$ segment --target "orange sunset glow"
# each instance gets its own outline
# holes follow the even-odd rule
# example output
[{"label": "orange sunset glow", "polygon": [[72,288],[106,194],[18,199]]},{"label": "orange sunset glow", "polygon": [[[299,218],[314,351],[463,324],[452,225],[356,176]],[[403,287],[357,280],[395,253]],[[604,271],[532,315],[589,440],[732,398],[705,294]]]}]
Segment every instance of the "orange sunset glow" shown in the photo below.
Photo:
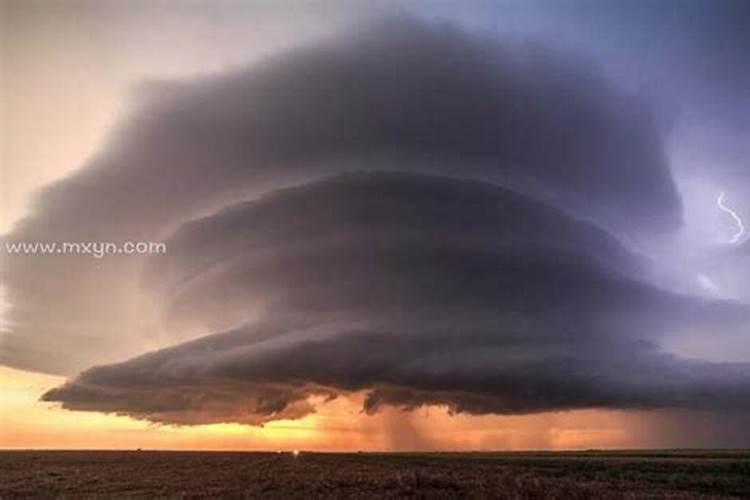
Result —
[{"label": "orange sunset glow", "polygon": [[44,391],[60,383],[62,378],[3,368],[0,374],[2,393],[2,446],[8,448],[98,449],[143,448],[161,449],[268,450],[314,449],[327,451],[390,450],[417,449],[421,450],[566,449],[583,449],[595,446],[617,448],[625,447],[634,442],[622,414],[591,411],[537,415],[526,417],[472,417],[449,415],[444,408],[429,407],[413,413],[389,410],[373,416],[361,413],[361,396],[343,397],[321,406],[319,412],[299,420],[275,421],[258,428],[234,424],[219,424],[191,427],[180,427],[151,424],[120,416],[74,412],[59,409],[53,404],[39,404],[38,399]]},{"label": "orange sunset glow", "polygon": [[0,372],[2,403],[0,438],[3,448],[102,449],[246,450],[293,450],[350,451],[371,450],[388,451],[411,450],[561,450],[603,448],[640,448],[654,442],[654,437],[644,433],[649,416],[619,411],[588,410],[520,416],[477,416],[453,415],[442,407],[427,407],[413,413],[389,409],[374,415],[363,414],[361,394],[342,397],[319,406],[318,412],[298,420],[278,420],[257,428],[236,424],[218,424],[198,426],[174,426],[149,423],[122,416],[66,411],[53,404],[39,402],[39,397],[48,389],[63,382],[61,378],[4,368]]}]

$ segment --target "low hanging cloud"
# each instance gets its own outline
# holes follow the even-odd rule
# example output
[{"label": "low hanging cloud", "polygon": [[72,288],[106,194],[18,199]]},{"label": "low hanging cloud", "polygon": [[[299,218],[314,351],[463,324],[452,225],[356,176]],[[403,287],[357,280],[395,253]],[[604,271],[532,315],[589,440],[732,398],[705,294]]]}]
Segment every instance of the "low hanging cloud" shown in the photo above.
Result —
[{"label": "low hanging cloud", "polygon": [[151,257],[9,256],[2,272],[11,307],[0,363],[26,369],[77,376],[43,397],[71,409],[120,413],[158,422],[185,424],[236,422],[255,424],[310,414],[318,401],[366,390],[365,412],[389,405],[412,408],[427,404],[445,404],[455,412],[508,414],[584,408],[674,408],[748,411],[748,365],[681,359],[660,349],[661,338],[699,327],[714,332],[748,322],[748,308],[734,302],[711,302],[661,290],[653,280],[649,261],[620,243],[664,237],[681,226],[681,204],[666,162],[658,120],[640,99],[621,90],[593,63],[532,44],[500,42],[409,19],[391,19],[278,55],[254,67],[186,82],[154,82],[142,88],[142,100],[100,154],[78,173],[47,188],[38,198],[34,213],[5,238],[9,241],[166,241],[169,255]]},{"label": "low hanging cloud", "polygon": [[217,318],[240,324],[231,330],[113,365],[94,368],[44,396],[47,401],[61,401],[66,408],[108,411],[166,423],[255,422],[299,416],[314,411],[307,399],[367,390],[364,410],[372,412],[387,404],[412,409],[427,404],[446,405],[456,412],[509,414],[584,408],[674,408],[750,410],[743,395],[750,389],[747,364],[724,365],[682,360],[661,351],[654,342],[663,334],[700,323],[713,326],[748,320],[746,307],[729,303],[711,303],[663,292],[637,279],[639,261],[606,232],[529,198],[486,183],[406,174],[374,173],[339,176],[264,196],[183,226],[169,243],[174,253],[170,265],[151,270],[151,283],[171,299],[170,311],[176,318],[215,323]]}]

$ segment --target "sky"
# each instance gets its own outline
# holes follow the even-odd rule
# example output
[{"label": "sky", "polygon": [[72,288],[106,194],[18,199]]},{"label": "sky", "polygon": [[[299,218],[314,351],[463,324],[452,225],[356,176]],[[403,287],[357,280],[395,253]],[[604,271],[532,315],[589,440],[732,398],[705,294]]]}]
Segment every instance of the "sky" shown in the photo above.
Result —
[{"label": "sky", "polygon": [[[747,165],[750,124],[750,9],[744,1],[698,1],[292,2],[13,2],[2,2],[1,207],[0,447],[14,448],[318,449],[322,450],[533,449],[750,446],[749,275],[750,172]],[[14,254],[9,244],[158,242],[163,254]]]}]

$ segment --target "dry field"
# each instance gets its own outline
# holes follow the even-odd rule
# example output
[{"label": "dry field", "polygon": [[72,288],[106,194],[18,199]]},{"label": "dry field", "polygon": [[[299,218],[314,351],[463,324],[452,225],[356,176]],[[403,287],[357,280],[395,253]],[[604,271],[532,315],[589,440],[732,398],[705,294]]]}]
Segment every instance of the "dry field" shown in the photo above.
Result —
[{"label": "dry field", "polygon": [[290,454],[264,453],[110,451],[0,451],[0,498],[166,498],[431,498],[595,499],[622,498],[750,498],[750,451],[597,452],[565,453],[462,453],[338,454],[302,453],[296,457]]}]

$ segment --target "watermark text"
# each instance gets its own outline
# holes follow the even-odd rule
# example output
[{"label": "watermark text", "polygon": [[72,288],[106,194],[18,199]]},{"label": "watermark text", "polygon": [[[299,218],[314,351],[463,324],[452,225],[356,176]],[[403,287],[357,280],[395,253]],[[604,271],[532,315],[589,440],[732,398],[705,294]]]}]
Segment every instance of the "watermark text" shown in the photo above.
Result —
[{"label": "watermark text", "polygon": [[73,255],[88,256],[99,259],[113,255],[165,255],[168,249],[165,242],[125,241],[120,243],[95,241],[81,242],[12,242],[4,241],[0,247],[6,254],[13,255],[41,256],[62,255]]}]

